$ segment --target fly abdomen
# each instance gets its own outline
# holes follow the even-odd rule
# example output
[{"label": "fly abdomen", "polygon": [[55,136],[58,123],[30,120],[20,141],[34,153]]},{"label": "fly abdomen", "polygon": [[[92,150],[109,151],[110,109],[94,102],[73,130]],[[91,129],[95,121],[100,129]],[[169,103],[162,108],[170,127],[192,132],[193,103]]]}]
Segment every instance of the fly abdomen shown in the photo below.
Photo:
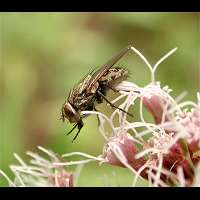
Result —
[{"label": "fly abdomen", "polygon": [[128,70],[119,68],[112,68],[110,69],[109,69],[107,74],[102,77],[101,78],[99,81],[100,84],[108,85],[114,88],[115,86],[124,80],[126,80],[128,77]]}]

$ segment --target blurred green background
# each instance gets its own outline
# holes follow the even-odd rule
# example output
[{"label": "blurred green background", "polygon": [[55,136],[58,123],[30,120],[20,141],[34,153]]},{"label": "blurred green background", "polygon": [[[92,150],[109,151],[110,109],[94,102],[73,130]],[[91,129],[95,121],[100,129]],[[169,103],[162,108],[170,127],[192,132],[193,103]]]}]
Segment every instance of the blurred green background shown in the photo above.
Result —
[{"label": "blurred green background", "polygon": [[[91,116],[84,120],[85,125],[76,141],[71,143],[74,134],[66,136],[72,125],[68,123],[63,123],[59,120],[61,107],[71,88],[90,70],[103,64],[114,54],[130,43],[142,52],[152,64],[174,47],[178,47],[178,51],[161,64],[156,74],[156,79],[162,82],[162,87],[166,84],[175,91],[171,95],[176,96],[183,91],[188,91],[187,99],[196,101],[196,96],[200,83],[200,58],[200,20],[199,13],[1,13],[0,39],[0,118],[0,168],[12,177],[8,166],[16,162],[13,156],[13,151],[26,159],[25,150],[35,150],[38,145],[51,149],[60,154],[75,151],[80,151],[94,155],[101,154],[104,141],[98,130],[96,116]],[[79,182],[79,186],[103,186],[106,180],[111,185],[129,186],[132,180],[132,175],[128,170],[121,168],[115,168],[111,166],[105,166],[101,168],[96,164],[90,164],[85,166]],[[144,63],[134,53],[130,53],[121,60],[118,65],[129,69],[131,73],[129,80],[143,86],[149,82],[150,74]],[[100,104],[99,108],[103,113],[109,108]],[[6,186],[6,182],[0,177],[0,186]],[[112,99],[113,94],[109,94],[108,98]]]}]

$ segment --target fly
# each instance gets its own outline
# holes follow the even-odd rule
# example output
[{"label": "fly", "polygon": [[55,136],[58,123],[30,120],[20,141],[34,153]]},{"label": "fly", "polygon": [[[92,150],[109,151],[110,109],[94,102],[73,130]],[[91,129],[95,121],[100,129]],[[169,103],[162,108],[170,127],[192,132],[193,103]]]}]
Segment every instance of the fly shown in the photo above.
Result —
[{"label": "fly", "polygon": [[76,139],[82,128],[84,124],[82,120],[83,116],[81,116],[81,111],[87,111],[96,110],[95,103],[102,103],[104,100],[111,105],[111,106],[124,112],[131,116],[131,114],[118,107],[113,104],[106,98],[106,94],[107,90],[111,89],[115,91],[115,86],[124,80],[128,79],[128,70],[119,68],[112,66],[115,64],[131,49],[131,44],[125,48],[115,55],[96,71],[87,75],[79,84],[72,89],[67,99],[64,103],[61,110],[61,117],[64,123],[66,117],[70,123],[75,123],[71,131],[66,134],[69,135],[77,126],[78,130],[72,142]]}]

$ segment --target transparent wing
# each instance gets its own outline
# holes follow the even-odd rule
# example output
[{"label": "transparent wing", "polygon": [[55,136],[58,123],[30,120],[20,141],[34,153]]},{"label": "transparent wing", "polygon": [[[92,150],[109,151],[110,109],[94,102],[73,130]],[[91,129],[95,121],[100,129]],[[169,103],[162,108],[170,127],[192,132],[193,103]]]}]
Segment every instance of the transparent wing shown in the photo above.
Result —
[{"label": "transparent wing", "polygon": [[102,66],[93,74],[88,84],[87,88],[87,92],[89,93],[92,87],[105,73],[107,71],[123,57],[131,48],[131,45],[128,45],[128,46],[120,51],[120,52],[116,54]]}]

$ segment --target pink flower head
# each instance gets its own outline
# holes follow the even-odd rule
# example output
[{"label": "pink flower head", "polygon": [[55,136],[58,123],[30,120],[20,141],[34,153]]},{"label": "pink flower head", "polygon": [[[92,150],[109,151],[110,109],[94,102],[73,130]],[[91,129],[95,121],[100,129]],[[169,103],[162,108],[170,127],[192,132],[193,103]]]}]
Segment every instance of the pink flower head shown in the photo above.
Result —
[{"label": "pink flower head", "polygon": [[125,132],[123,132],[117,134],[108,141],[104,148],[103,157],[105,158],[106,162],[112,165],[124,167],[128,167],[127,166],[126,164],[130,165],[133,169],[138,170],[145,162],[146,161],[142,158],[136,159],[135,156],[138,152],[138,149],[134,143],[131,135]]},{"label": "pink flower head", "polygon": [[[192,157],[196,152],[200,151],[200,111],[198,107],[192,108],[190,112],[187,110],[181,111],[181,106],[177,105],[177,109],[182,112],[173,112],[173,118],[168,118],[170,111],[173,107],[172,103],[167,105],[167,101],[163,97],[156,94],[149,97],[143,97],[143,103],[144,105],[154,118],[156,124],[160,125],[168,123],[168,127],[164,127],[166,134],[172,133],[174,140],[179,135],[181,136],[177,140],[168,150],[168,152],[163,153],[163,167],[168,170],[176,174],[179,168],[181,167],[187,185],[191,185],[193,181],[194,177],[194,168],[200,159],[200,156]],[[163,115],[165,109],[165,115],[163,121]],[[157,145],[160,145],[161,140]]]}]

